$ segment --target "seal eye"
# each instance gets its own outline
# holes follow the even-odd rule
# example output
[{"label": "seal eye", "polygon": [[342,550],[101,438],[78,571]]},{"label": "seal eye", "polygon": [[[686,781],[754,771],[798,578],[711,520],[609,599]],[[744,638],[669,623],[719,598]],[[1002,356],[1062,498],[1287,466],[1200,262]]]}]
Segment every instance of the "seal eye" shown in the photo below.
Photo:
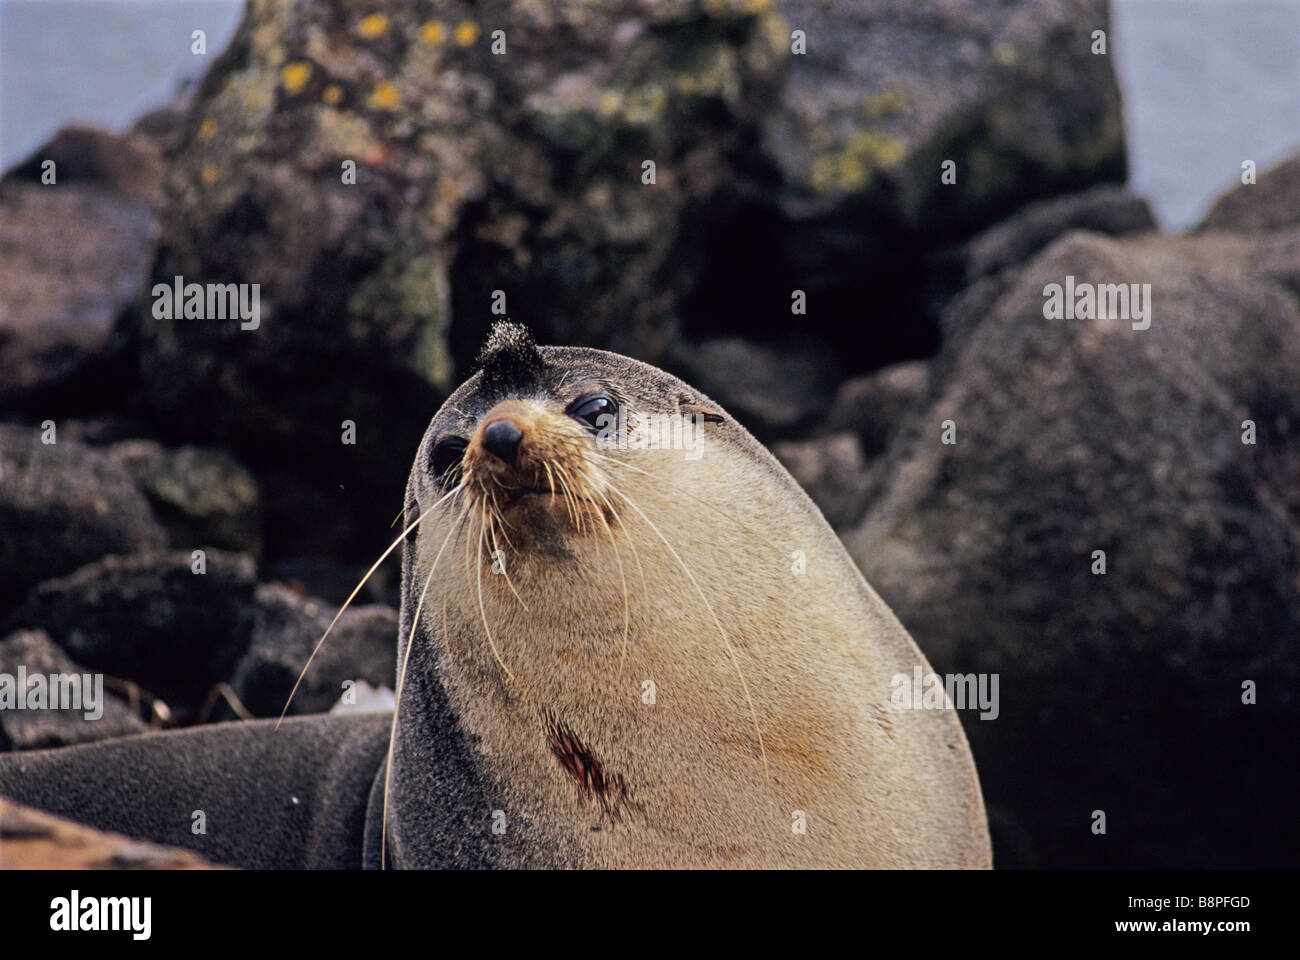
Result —
[{"label": "seal eye", "polygon": [[581,397],[570,404],[567,410],[568,415],[582,422],[594,430],[602,428],[611,422],[608,418],[616,417],[616,406],[614,402],[607,394],[595,394]]},{"label": "seal eye", "polygon": [[466,441],[460,438],[454,437],[440,441],[434,448],[430,458],[432,472],[436,482],[444,486],[455,478],[467,447]]}]

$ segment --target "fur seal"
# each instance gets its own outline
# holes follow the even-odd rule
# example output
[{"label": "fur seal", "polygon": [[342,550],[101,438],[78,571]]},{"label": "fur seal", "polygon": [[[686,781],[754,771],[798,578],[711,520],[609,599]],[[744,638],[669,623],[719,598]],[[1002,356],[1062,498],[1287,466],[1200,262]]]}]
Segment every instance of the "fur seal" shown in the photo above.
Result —
[{"label": "fur seal", "polygon": [[[212,861],[240,866],[839,867],[989,867],[991,857],[982,797],[970,752],[954,710],[891,710],[891,678],[931,669],[904,629],[864,580],[811,500],[768,452],[709,398],[656,367],[592,348],[537,347],[524,327],[498,323],[482,350],[478,370],[439,409],[420,444],[405,494],[397,708],[391,715],[315,717],[231,724],[0,758],[0,794],[104,829],[196,850]],[[190,831],[194,810],[205,810],[206,835]]]}]

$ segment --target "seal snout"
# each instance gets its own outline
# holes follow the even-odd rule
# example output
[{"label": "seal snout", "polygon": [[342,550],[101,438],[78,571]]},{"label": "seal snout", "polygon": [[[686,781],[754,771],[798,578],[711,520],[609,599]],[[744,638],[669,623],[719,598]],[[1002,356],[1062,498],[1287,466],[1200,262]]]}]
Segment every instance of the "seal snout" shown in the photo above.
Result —
[{"label": "seal snout", "polygon": [[488,452],[512,468],[516,467],[520,443],[523,438],[523,431],[512,420],[503,418],[488,423],[483,430],[481,443]]}]

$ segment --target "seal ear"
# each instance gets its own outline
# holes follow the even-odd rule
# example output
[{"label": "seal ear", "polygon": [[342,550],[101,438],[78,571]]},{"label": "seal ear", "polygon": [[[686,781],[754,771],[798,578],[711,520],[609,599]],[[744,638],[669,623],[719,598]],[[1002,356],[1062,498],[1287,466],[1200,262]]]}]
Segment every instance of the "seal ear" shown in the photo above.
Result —
[{"label": "seal ear", "polygon": [[522,324],[506,321],[497,321],[491,329],[477,358],[476,367],[482,376],[483,390],[499,395],[510,391],[539,386],[545,363],[529,329]]},{"label": "seal ear", "polygon": [[690,416],[698,415],[703,417],[704,422],[709,423],[722,423],[727,420],[722,414],[712,409],[699,404],[689,403],[681,403],[679,406],[679,411],[684,414]]}]

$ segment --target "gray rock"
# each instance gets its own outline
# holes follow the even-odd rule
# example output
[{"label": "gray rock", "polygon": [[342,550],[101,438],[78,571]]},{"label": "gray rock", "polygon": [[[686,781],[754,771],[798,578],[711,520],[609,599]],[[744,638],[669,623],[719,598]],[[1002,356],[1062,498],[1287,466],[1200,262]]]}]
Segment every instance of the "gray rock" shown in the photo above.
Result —
[{"label": "gray rock", "polygon": [[40,429],[0,424],[0,531],[0,613],[11,608],[33,585],[71,572],[106,555],[128,553],[164,547],[167,536],[128,472],[108,455],[55,433],[57,443],[45,445]]},{"label": "gray rock", "polygon": [[98,129],[73,125],[62,129],[24,161],[19,163],[6,174],[6,179],[41,184],[46,160],[55,163],[56,187],[71,184],[92,184],[103,188],[107,194],[143,201],[151,207],[161,199],[164,163],[159,147],[153,138],[134,132],[121,135]]},{"label": "gray rock", "polygon": [[[246,652],[234,671],[230,685],[246,709],[257,717],[279,717],[298,677],[339,609],[315,598],[305,598],[276,583],[260,586],[238,629],[249,636]],[[342,614],[306,673],[289,708],[290,715],[327,712],[340,700],[346,682],[393,689],[398,625],[397,611],[383,605],[353,606]]]},{"label": "gray rock", "polygon": [[812,498],[833,528],[842,529],[859,519],[865,505],[867,490],[866,465],[860,443],[853,433],[833,433],[805,441],[781,441],[772,445],[772,452]]},{"label": "gray rock", "polygon": [[920,360],[894,364],[870,374],[848,379],[838,389],[831,417],[832,429],[849,431],[858,437],[864,457],[870,459],[882,453],[900,428],[906,416],[917,408],[928,393],[930,382],[930,363]]},{"label": "gray rock", "polygon": [[[1257,240],[1226,234],[1115,239],[1070,232],[965,307],[983,318],[939,359],[934,397],[890,449],[863,521],[845,540],[862,569],[940,671],[999,673],[1001,716],[991,722],[964,715],[995,830],[995,858],[1004,865],[1280,866],[1299,840],[1290,802],[1300,784],[1292,729],[1300,671],[1300,456],[1300,297],[1286,279],[1296,272],[1300,231]],[[1045,320],[1043,288],[1070,275],[1084,283],[1152,283],[1153,317],[1148,330],[1134,330],[1128,320]],[[1093,809],[1108,812],[1109,836],[1095,837],[1088,828]],[[940,443],[943,420],[956,423],[956,445]],[[1258,444],[1241,443],[1246,419],[1256,423]],[[1106,551],[1106,575],[1093,575],[1094,550]],[[1258,685],[1258,704],[1241,702],[1246,680]]]},{"label": "gray rock", "polygon": [[151,268],[156,229],[152,211],[147,201],[118,194],[99,185],[75,180],[62,173],[55,186],[12,180],[0,181],[0,409],[50,412],[52,398],[71,388],[84,393],[103,388],[115,359],[114,321],[141,296]]},{"label": "gray rock", "polygon": [[[759,155],[735,191],[737,226],[726,231],[704,280],[699,309],[685,317],[689,333],[696,336],[719,316],[731,316],[731,325],[712,334],[788,329],[791,290],[804,290],[810,308],[799,329],[833,343],[850,371],[863,372],[891,363],[932,354],[938,348],[937,310],[923,293],[929,257],[1001,219],[1026,203],[1125,179],[1123,124],[1111,57],[1092,54],[1092,31],[1110,29],[1106,0],[860,0],[854,3],[776,0],[763,28],[788,53],[793,29],[804,31],[808,52],[788,56],[782,89],[761,123]],[[946,161],[955,163],[955,183],[941,181]]]},{"label": "gray rock", "polygon": [[[1006,2],[949,3],[942,0],[869,0],[846,6],[805,0],[777,0],[778,21],[770,26],[787,51],[792,29],[805,31],[808,53],[790,58],[790,71],[779,100],[764,122],[764,149],[783,175],[785,208],[796,220],[841,211],[849,203],[885,212],[883,220],[921,231],[990,222],[1009,205],[1098,182],[1123,181],[1125,164],[1119,93],[1109,57],[1091,53],[1093,31],[1110,29],[1105,0],[1010,0]],[[956,184],[941,183],[940,162],[956,161]]]},{"label": "gray rock", "polygon": [[225,452],[186,446],[174,449],[165,448],[155,441],[132,439],[113,444],[107,450],[108,454],[122,464],[137,480],[159,518],[168,529],[171,545],[178,548],[193,548],[206,545],[258,555],[261,549],[260,500],[257,482],[251,473]]},{"label": "gray rock", "polygon": [[[0,750],[44,749],[145,732],[149,727],[132,712],[126,703],[104,687],[101,674],[96,710],[83,701],[80,709],[0,709]],[[19,630],[0,640],[0,673],[16,679],[22,667],[27,678],[57,674],[66,677],[85,675],[90,672],[70,660],[42,630]]]},{"label": "gray rock", "polygon": [[1215,202],[1196,231],[1222,230],[1253,234],[1300,225],[1300,154],[1256,175],[1256,184],[1241,184],[1225,193]]},{"label": "gray rock", "polygon": [[256,585],[254,563],[249,556],[210,549],[205,551],[206,573],[194,573],[191,552],[181,551],[106,558],[62,578],[41,583],[8,621],[5,628],[41,627],[81,665],[138,683],[167,702],[179,721],[187,720],[186,711],[200,707],[215,684],[227,679],[247,644],[247,636],[237,628],[252,602]]},{"label": "gray rock", "polygon": [[1101,185],[1085,191],[1033,203],[977,235],[963,246],[960,256],[964,269],[964,285],[1024,262],[1059,236],[1070,230],[1085,230],[1116,236],[1156,231],[1157,225],[1146,201],[1117,186]]}]

